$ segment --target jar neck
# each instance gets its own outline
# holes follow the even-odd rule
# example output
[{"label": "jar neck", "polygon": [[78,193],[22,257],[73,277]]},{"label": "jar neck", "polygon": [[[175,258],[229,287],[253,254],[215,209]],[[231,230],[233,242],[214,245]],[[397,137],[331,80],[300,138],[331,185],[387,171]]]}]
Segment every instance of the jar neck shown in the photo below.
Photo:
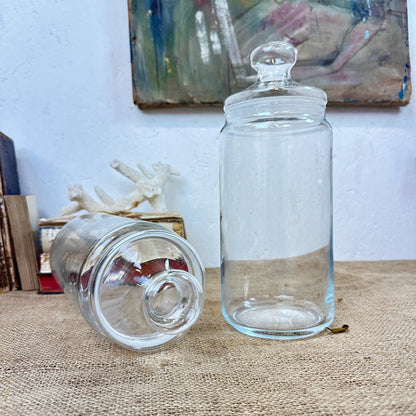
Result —
[{"label": "jar neck", "polygon": [[308,98],[291,96],[285,97],[274,96],[276,97],[268,97],[260,99],[250,100],[233,105],[225,110],[225,115],[227,124],[232,124],[239,125],[249,123],[278,121],[299,121],[311,124],[317,124],[321,122],[325,119],[325,111],[326,107],[321,101]]}]

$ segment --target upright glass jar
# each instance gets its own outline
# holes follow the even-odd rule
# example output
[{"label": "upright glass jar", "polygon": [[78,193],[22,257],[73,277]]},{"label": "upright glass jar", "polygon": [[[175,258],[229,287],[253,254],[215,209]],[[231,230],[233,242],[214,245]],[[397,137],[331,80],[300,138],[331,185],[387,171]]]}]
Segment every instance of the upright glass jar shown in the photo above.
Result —
[{"label": "upright glass jar", "polygon": [[238,330],[246,334],[259,337],[281,339],[303,338],[317,334],[334,320],[332,237],[332,130],[325,118],[327,98],[325,92],[313,87],[301,86],[291,80],[290,70],[296,61],[297,51],[292,45],[282,42],[272,42],[256,48],[251,55],[251,63],[258,73],[258,80],[252,87],[227,98],[224,106],[226,122],[220,134],[220,182],[222,307],[224,318]]},{"label": "upright glass jar", "polygon": [[196,321],[200,315],[204,301],[205,270],[197,254],[188,242],[166,227],[153,223],[104,214],[87,214],[71,220],[59,232],[53,242],[51,249],[51,264],[52,272],[68,295],[79,308],[87,322],[100,334],[126,348],[145,351],[154,350],[171,343],[186,332]]}]

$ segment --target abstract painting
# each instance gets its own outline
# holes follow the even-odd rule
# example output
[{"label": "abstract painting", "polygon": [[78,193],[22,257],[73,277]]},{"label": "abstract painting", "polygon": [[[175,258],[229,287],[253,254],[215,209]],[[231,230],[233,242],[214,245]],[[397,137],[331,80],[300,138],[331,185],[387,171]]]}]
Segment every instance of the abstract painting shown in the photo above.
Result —
[{"label": "abstract painting", "polygon": [[251,85],[256,80],[256,75],[249,62],[250,53],[256,46],[269,41],[283,40],[291,43],[298,48],[298,61],[292,72],[293,78],[300,83],[319,87],[326,90],[330,104],[405,105],[409,102],[411,91],[407,14],[407,0],[160,0],[129,0],[130,38],[134,102],[141,108],[188,105],[221,105],[226,97]]}]

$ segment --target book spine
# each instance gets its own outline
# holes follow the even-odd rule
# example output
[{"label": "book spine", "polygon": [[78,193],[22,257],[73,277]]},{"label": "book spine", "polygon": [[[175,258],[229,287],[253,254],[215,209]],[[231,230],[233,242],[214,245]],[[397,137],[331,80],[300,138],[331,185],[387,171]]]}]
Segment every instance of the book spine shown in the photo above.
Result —
[{"label": "book spine", "polygon": [[1,233],[0,234],[0,293],[6,292],[10,290],[11,289],[9,275],[6,264],[6,260],[4,246],[3,239]]},{"label": "book spine", "polygon": [[40,265],[38,274],[39,284],[39,289],[38,293],[40,294],[63,293],[62,289],[52,274],[50,266],[50,250],[54,239],[62,226],[39,226],[38,241],[40,256]]},{"label": "book spine", "polygon": [[7,275],[8,279],[9,290],[20,289],[20,283],[17,271],[17,266],[16,266],[10,229],[10,225],[8,219],[4,198],[2,193],[0,191],[0,231],[2,243],[2,250],[4,254],[4,261]]},{"label": "book spine", "polygon": [[16,195],[20,194],[20,190],[18,176],[16,159],[14,146],[14,142],[0,131],[0,231],[4,255],[4,262],[7,270],[9,285],[10,289],[21,289],[20,278],[18,272],[11,233],[10,222],[7,213],[7,209],[5,201],[5,195]]},{"label": "book spine", "polygon": [[[35,195],[6,195],[4,198],[5,200],[10,227],[15,256],[22,290],[38,290],[39,284],[37,275],[38,271],[38,262],[35,241],[34,228],[38,223],[38,216]],[[34,209],[29,209],[29,205]],[[37,216],[37,220],[33,219]]]}]

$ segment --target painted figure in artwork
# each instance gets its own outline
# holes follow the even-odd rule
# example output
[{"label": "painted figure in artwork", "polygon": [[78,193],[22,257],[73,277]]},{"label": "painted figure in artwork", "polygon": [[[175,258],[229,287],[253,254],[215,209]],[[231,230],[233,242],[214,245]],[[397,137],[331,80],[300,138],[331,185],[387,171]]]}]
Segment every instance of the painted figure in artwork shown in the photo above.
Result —
[{"label": "painted figure in artwork", "polygon": [[[249,56],[252,50],[262,43],[278,40],[286,41],[297,47],[299,52],[299,62],[294,74],[298,80],[336,73],[342,69],[357,53],[370,44],[375,35],[382,29],[387,14],[392,17],[394,11],[388,7],[392,1],[384,0],[241,0],[200,0],[196,2],[197,12],[201,13],[200,20],[204,22],[210,11],[214,13],[217,24],[213,32],[206,26],[201,29],[196,28],[195,43],[199,43],[201,60],[208,64],[216,53],[226,55],[230,70],[227,75],[239,88],[244,87],[253,82],[253,72],[249,64]],[[210,48],[212,33],[216,33],[213,39],[220,39],[221,47]],[[181,72],[190,72],[185,63],[181,68]]]},{"label": "painted figure in artwork", "polygon": [[[298,48],[300,59],[294,73],[296,79],[305,79],[330,74],[340,71],[352,58],[355,54],[368,45],[381,28],[385,18],[387,0],[338,0],[334,1],[316,0],[309,1],[297,0],[272,0],[258,2],[253,8],[246,11],[244,17],[237,20],[236,27],[237,35],[240,40],[241,54],[247,60],[251,50],[264,41],[281,40],[289,42]],[[256,24],[251,23],[256,16],[262,16]],[[253,28],[257,30],[248,30]]]}]

